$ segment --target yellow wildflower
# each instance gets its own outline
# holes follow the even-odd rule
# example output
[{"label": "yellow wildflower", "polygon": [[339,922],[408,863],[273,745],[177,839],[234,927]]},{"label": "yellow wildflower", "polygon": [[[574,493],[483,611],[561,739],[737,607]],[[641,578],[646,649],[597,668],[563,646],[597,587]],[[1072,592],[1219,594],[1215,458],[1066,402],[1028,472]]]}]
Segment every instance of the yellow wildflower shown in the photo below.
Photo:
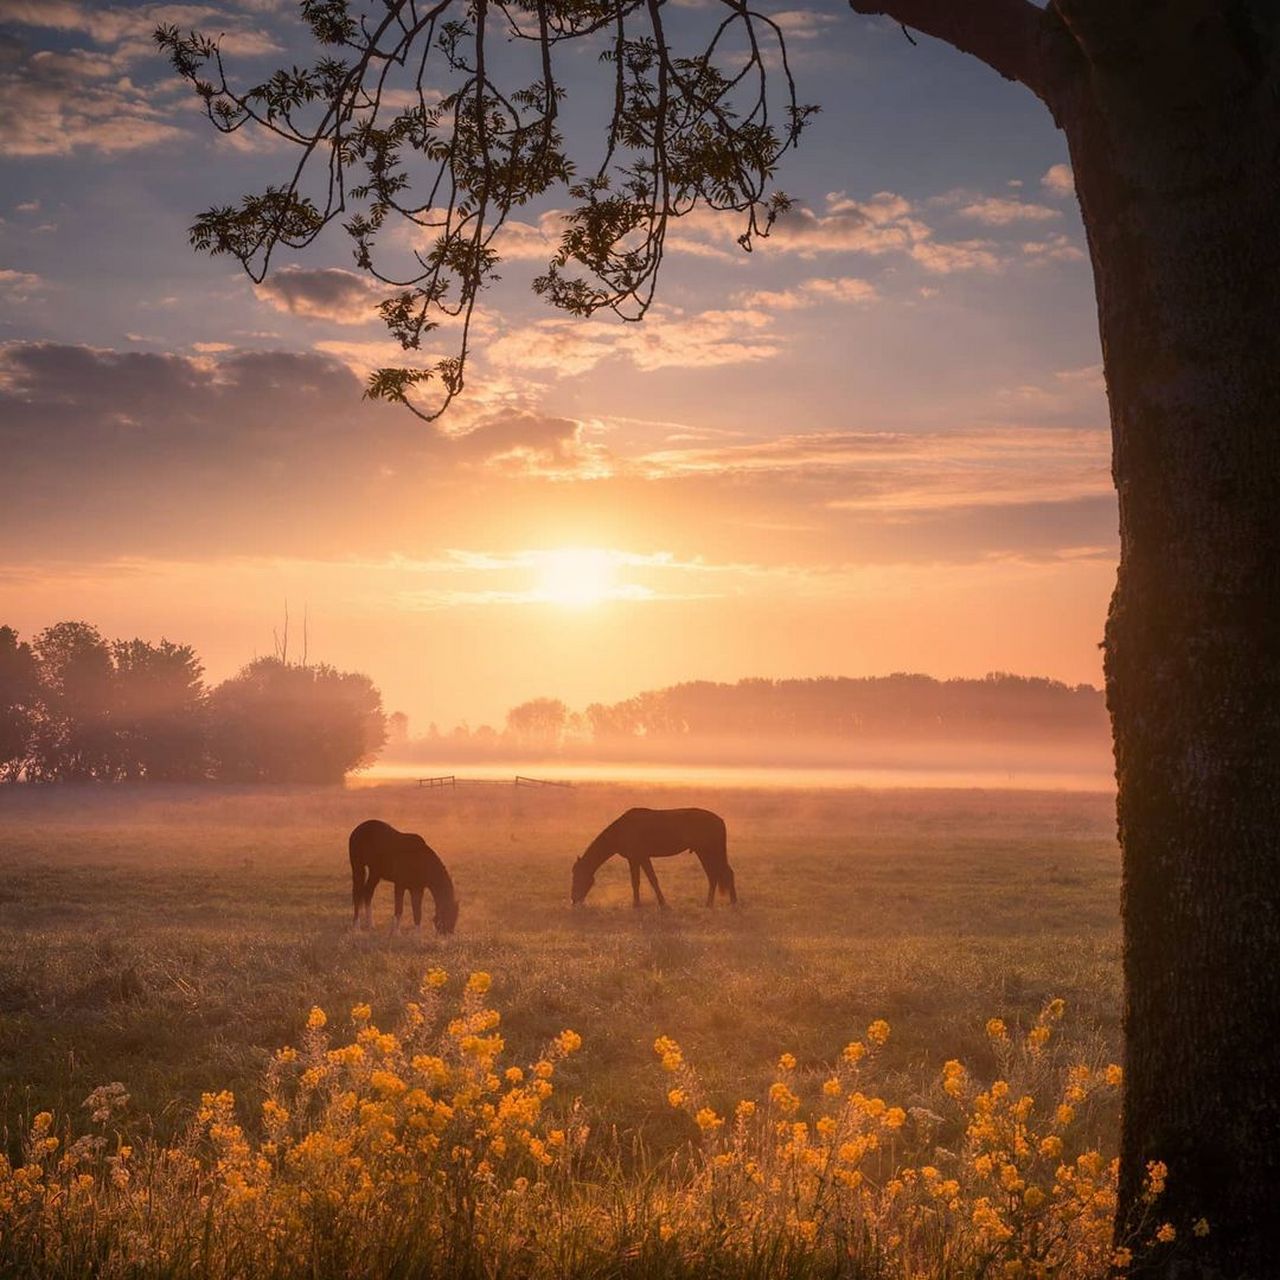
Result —
[{"label": "yellow wildflower", "polygon": [[781,1055],[778,1064],[778,1069],[782,1071],[792,1071],[796,1066],[796,1060],[793,1054],[786,1052]]},{"label": "yellow wildflower", "polygon": [[1156,1232],[1156,1240],[1162,1243],[1171,1243],[1175,1240],[1177,1235],[1176,1228],[1170,1223],[1166,1222],[1160,1226]]},{"label": "yellow wildflower", "polygon": [[466,991],[475,994],[485,994],[490,988],[492,980],[490,973],[481,971],[471,973],[466,984]]},{"label": "yellow wildflower", "polygon": [[1005,1022],[998,1018],[991,1018],[986,1024],[986,1032],[989,1038],[996,1041],[1002,1041],[1007,1039],[1007,1031]]},{"label": "yellow wildflower", "polygon": [[1210,1227],[1206,1218],[1200,1217],[1194,1224],[1192,1229],[1195,1236],[1199,1238],[1206,1237],[1210,1232]]},{"label": "yellow wildflower", "polygon": [[703,1107],[695,1114],[695,1122],[704,1133],[712,1132],[722,1126],[724,1122],[722,1118],[718,1116],[714,1110],[708,1107]]},{"label": "yellow wildflower", "polygon": [[582,1046],[582,1037],[574,1031],[566,1029],[557,1038],[556,1043],[561,1052],[566,1055],[574,1053]]},{"label": "yellow wildflower", "polygon": [[867,1040],[873,1045],[882,1046],[886,1043],[890,1035],[890,1024],[883,1019],[876,1019],[868,1027],[866,1033]]},{"label": "yellow wildflower", "polygon": [[351,1008],[351,1016],[354,1021],[366,1021],[371,1018],[372,1011],[370,1005],[366,1003],[359,1003]]},{"label": "yellow wildflower", "polygon": [[769,1089],[770,1102],[785,1114],[791,1114],[799,1108],[799,1099],[783,1082],[775,1082]]},{"label": "yellow wildflower", "polygon": [[424,992],[430,989],[439,989],[446,985],[448,978],[447,972],[442,968],[433,966],[426,974],[422,983],[422,988]]},{"label": "yellow wildflower", "polygon": [[1116,1064],[1109,1064],[1105,1070],[1105,1079],[1107,1084],[1114,1087],[1120,1086],[1123,1082],[1124,1073],[1122,1067]]},{"label": "yellow wildflower", "polygon": [[318,1030],[324,1027],[327,1022],[327,1016],[322,1008],[317,1006],[313,1006],[308,1015],[306,1025],[309,1030]]},{"label": "yellow wildflower", "polygon": [[674,1108],[679,1108],[683,1106],[686,1100],[686,1092],[682,1089],[677,1087],[669,1090],[667,1097],[670,1105]]},{"label": "yellow wildflower", "polygon": [[851,1064],[855,1065],[866,1055],[866,1047],[862,1042],[854,1041],[846,1045],[842,1053],[842,1057]]}]

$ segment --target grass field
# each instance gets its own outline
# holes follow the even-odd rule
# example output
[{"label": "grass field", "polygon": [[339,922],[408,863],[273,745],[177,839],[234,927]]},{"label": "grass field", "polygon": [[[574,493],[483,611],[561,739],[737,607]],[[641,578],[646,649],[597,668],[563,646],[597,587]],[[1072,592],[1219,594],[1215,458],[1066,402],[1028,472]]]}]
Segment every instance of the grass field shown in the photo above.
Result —
[{"label": "grass field", "polygon": [[[783,1049],[815,1071],[877,1016],[894,1027],[885,1060],[906,1084],[954,1055],[982,1068],[991,1058],[982,1024],[991,1015],[1025,1027],[1051,996],[1068,1002],[1062,1034],[1091,1056],[1118,1057],[1118,861],[1108,795],[921,791],[658,791],[591,786],[538,792],[486,787],[446,794],[386,785],[342,790],[0,789],[0,1099],[9,1140],[41,1108],[74,1117],[92,1087],[119,1079],[133,1097],[124,1123],[170,1136],[188,1123],[204,1090],[230,1088],[251,1106],[271,1052],[298,1039],[312,1004],[339,1016],[363,999],[388,1026],[429,965],[490,972],[510,1051],[526,1060],[566,1025],[582,1034],[584,1047],[563,1069],[561,1085],[610,1126],[638,1127],[658,1150],[688,1137],[688,1122],[667,1107],[651,1044],[660,1033],[678,1039],[717,1104],[760,1093]],[[585,909],[569,907],[569,864],[602,825],[630,804],[705,804],[726,816],[742,906],[703,908],[704,878],[692,856],[655,864],[673,909],[632,911],[625,863],[607,864]],[[380,888],[372,934],[351,933],[345,838],[351,826],[372,815],[423,834],[451,866],[463,905],[455,937],[389,938],[390,889]]]}]

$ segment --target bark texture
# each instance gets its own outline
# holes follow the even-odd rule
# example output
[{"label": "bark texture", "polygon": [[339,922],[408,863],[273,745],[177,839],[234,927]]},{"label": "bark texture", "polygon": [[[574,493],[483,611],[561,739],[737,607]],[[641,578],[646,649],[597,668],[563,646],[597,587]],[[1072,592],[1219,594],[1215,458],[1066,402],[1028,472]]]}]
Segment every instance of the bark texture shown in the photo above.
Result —
[{"label": "bark texture", "polygon": [[[1280,6],[1273,0],[1052,0],[1045,10],[1007,0],[849,0],[855,11],[887,14],[972,53],[1042,97],[1067,135],[1095,275],[1120,508],[1121,564],[1106,629],[1106,683],[1115,741],[1123,880],[1126,1070],[1117,1243],[1134,1247],[1134,1276],[1260,1280],[1280,1275],[1280,1246],[1274,1225],[1280,1198],[1280,603]],[[1167,1188],[1154,1206],[1144,1202],[1144,1176],[1153,1160],[1168,1165]],[[1155,1229],[1167,1220],[1178,1230],[1174,1244],[1153,1244]]]},{"label": "bark texture", "polygon": [[[1189,31],[1171,48],[1135,51],[1130,43],[1100,52],[1084,83],[1061,104],[1094,266],[1114,443],[1113,471],[1120,501],[1121,566],[1106,629],[1106,682],[1115,740],[1123,882],[1126,1059],[1119,1240],[1137,1245],[1138,1274],[1260,1280],[1280,1273],[1274,1225],[1280,1182],[1280,695],[1280,131],[1273,86],[1253,78],[1232,49]],[[1142,1178],[1150,1160],[1169,1166],[1168,1188],[1152,1208],[1142,1201]],[[1179,1230],[1177,1245],[1143,1248],[1164,1220]],[[1191,1235],[1201,1217],[1210,1224],[1207,1238]]]}]

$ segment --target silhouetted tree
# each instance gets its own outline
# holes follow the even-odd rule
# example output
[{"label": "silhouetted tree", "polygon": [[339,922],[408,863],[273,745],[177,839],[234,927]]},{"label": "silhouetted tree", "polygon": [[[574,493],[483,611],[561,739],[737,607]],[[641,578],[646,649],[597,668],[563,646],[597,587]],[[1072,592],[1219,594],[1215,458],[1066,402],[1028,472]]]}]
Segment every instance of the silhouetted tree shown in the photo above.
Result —
[{"label": "silhouetted tree", "polygon": [[118,775],[112,715],[115,691],[115,675],[110,648],[97,629],[83,622],[62,622],[40,632],[33,644],[41,688],[42,711],[38,718],[28,772],[35,779],[67,781],[110,780]]},{"label": "silhouetted tree", "polygon": [[111,648],[115,669],[115,693],[113,711],[114,749],[119,770],[125,778],[158,781],[191,781],[204,777],[207,771],[204,712],[206,691],[203,682],[203,669],[192,647],[163,640],[156,644],[136,639],[114,642]]},{"label": "silhouetted tree", "polygon": [[27,766],[32,750],[41,707],[41,696],[37,664],[30,645],[19,640],[17,631],[4,625],[0,630],[0,779],[14,781]]},{"label": "silhouetted tree", "polygon": [[569,712],[567,705],[558,699],[543,697],[527,701],[509,710],[506,716],[507,731],[514,737],[521,748],[531,750],[553,750],[559,746]]},{"label": "silhouetted tree", "polygon": [[[1122,1140],[1121,1235],[1140,1223],[1145,1165],[1163,1159],[1172,1170],[1163,1210],[1183,1225],[1203,1213],[1214,1227],[1189,1260],[1139,1241],[1139,1272],[1248,1278],[1272,1273],[1274,1189],[1280,1185],[1280,1076],[1271,1037],[1280,1020],[1280,660],[1280,505],[1274,498],[1280,459],[1280,327],[1274,320],[1280,273],[1276,157],[1280,147],[1280,6],[1263,0],[849,0],[855,12],[885,15],[948,42],[1037,94],[1067,136],[1097,287],[1120,505],[1121,567],[1106,630],[1107,689],[1114,728],[1124,869],[1127,1083]],[[786,205],[767,194],[775,166],[809,114],[794,98],[779,24],[733,0],[706,6],[715,35],[682,57],[669,44],[670,7],[652,0],[449,0],[436,5],[306,0],[302,12],[326,56],[242,93],[225,82],[215,42],[167,28],[157,35],[225,131],[255,120],[304,150],[288,184],[203,215],[192,230],[197,247],[234,255],[260,278],[276,245],[307,246],[335,219],[352,235],[358,264],[400,288],[382,310],[405,349],[416,349],[442,310],[468,317],[497,266],[495,233],[509,212],[563,183],[573,203],[559,253],[534,287],[573,314],[649,305],[668,220],[700,205],[743,214],[745,245]],[[562,89],[554,64],[566,41],[601,39],[615,87],[602,164],[572,165],[557,127]],[[408,279],[377,272],[378,236],[400,214],[439,234]],[[460,358],[422,369],[383,369],[372,375],[370,393],[399,400],[433,377],[447,402],[463,385]],[[532,42],[534,67],[525,86],[497,85],[519,59],[485,57],[493,34]],[[410,68],[409,94],[382,95],[393,68]],[[769,71],[783,79],[780,100],[769,114]],[[305,194],[318,171],[320,203]]]},{"label": "silhouetted tree", "polygon": [[406,743],[409,739],[409,718],[405,713],[398,711],[388,715],[386,723],[386,739],[389,744],[396,745]]},{"label": "silhouetted tree", "polygon": [[379,691],[364,674],[340,672],[329,666],[292,664],[275,657],[259,658],[213,690],[209,697],[209,750],[215,778],[231,782],[339,783],[347,772],[370,763],[385,740],[385,724]]}]

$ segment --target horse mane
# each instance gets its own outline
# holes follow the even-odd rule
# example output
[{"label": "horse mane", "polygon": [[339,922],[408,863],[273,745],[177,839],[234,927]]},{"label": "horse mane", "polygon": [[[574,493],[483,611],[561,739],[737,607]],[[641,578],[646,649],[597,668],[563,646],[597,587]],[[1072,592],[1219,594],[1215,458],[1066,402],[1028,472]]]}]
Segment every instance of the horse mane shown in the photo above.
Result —
[{"label": "horse mane", "polygon": [[611,822],[593,838],[576,862],[585,864],[593,873],[617,851],[614,839],[620,826],[627,817],[630,810]]}]

